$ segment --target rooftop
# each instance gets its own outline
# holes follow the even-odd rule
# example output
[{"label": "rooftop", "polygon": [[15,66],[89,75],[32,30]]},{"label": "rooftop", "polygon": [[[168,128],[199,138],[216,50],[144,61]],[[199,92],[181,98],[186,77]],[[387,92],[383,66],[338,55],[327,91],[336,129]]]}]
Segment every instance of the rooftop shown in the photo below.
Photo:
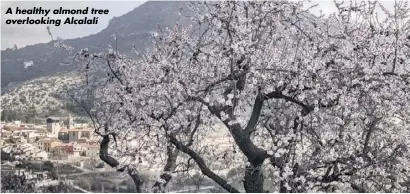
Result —
[{"label": "rooftop", "polygon": [[35,132],[37,133],[48,133],[49,131],[45,129],[40,129]]},{"label": "rooftop", "polygon": [[34,132],[38,130],[36,129],[21,129],[23,130],[15,131],[15,133],[24,132]]},{"label": "rooftop", "polygon": [[90,128],[75,128],[73,129],[67,129],[67,131],[90,131],[90,132],[94,130]]},{"label": "rooftop", "polygon": [[68,132],[68,129],[64,128],[61,128],[59,132]]},{"label": "rooftop", "polygon": [[46,119],[47,124],[48,123],[59,122],[60,119],[56,117],[50,117]]},{"label": "rooftop", "polygon": [[49,142],[56,141],[60,141],[56,138],[48,137],[41,139],[38,141],[45,142]]},{"label": "rooftop", "polygon": [[100,144],[98,143],[82,143],[81,146],[91,148],[99,148],[100,146]]}]

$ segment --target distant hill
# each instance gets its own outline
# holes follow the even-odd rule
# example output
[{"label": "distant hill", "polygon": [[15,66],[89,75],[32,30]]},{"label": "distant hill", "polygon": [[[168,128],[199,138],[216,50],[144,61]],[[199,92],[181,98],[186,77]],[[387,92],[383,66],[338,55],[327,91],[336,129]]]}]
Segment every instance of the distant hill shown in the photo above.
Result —
[{"label": "distant hill", "polygon": [[24,82],[1,96],[2,110],[10,113],[10,110],[19,112],[19,114],[24,115],[30,111],[35,112],[35,117],[44,117],[50,115],[55,115],[59,113],[63,110],[67,109],[67,103],[65,95],[67,89],[83,80],[80,76],[70,73],[68,74],[43,77]]},{"label": "distant hill", "polygon": [[[150,45],[150,38],[157,29],[157,25],[165,26],[169,26],[174,24],[178,17],[178,11],[184,6],[186,2],[178,1],[149,1],[122,16],[111,19],[107,28],[96,34],[80,38],[66,40],[65,43],[77,49],[88,48],[90,52],[100,52],[107,48],[108,43],[115,46],[115,40],[113,35],[118,34],[118,38],[117,47],[120,52],[131,52],[133,47],[141,50]],[[23,82],[45,76],[55,75],[62,72],[64,73],[69,72],[83,68],[78,64],[70,64],[70,59],[66,52],[53,48],[53,42],[31,45],[17,50],[9,49],[1,51],[1,83],[2,93],[6,92],[8,89],[16,86]]]},{"label": "distant hill", "polygon": [[[53,41],[48,43],[31,45],[18,49],[9,49],[1,51],[1,110],[8,115],[28,116],[26,114],[34,114],[40,117],[50,115],[58,115],[62,112],[69,111],[75,114],[79,112],[68,100],[61,97],[64,93],[66,88],[71,86],[81,81],[82,77],[77,73],[84,68],[81,64],[72,63],[72,56],[69,56],[65,51],[57,49],[53,47]],[[64,43],[78,49],[88,48],[89,51],[98,53],[105,50],[109,44],[123,53],[133,54],[134,48],[143,51],[146,47],[151,45],[151,38],[153,33],[156,32],[158,23],[161,27],[168,27],[174,24],[179,17],[178,13],[181,7],[185,7],[186,2],[176,1],[172,2],[168,1],[149,1],[120,17],[115,17],[109,21],[109,25],[99,33],[80,38],[65,40]],[[117,45],[114,38],[114,34],[118,36]]]}]

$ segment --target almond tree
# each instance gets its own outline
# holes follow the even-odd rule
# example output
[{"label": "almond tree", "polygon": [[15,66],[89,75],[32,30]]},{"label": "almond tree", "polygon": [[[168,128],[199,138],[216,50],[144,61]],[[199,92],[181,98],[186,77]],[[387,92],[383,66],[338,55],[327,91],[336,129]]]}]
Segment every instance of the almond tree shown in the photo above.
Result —
[{"label": "almond tree", "polygon": [[[135,60],[119,54],[111,49],[105,54],[90,54],[85,50],[80,54],[91,61],[104,60],[105,66],[87,64],[87,70],[105,70],[107,78],[95,85],[95,107],[87,111],[93,120],[96,132],[102,136],[100,158],[119,171],[128,171],[140,192],[143,184],[137,170],[145,168],[162,168],[163,172],[154,187],[154,191],[161,191],[171,179],[171,174],[179,170],[178,163],[183,162],[192,169],[190,161],[194,161],[197,169],[229,192],[238,192],[242,190],[233,186],[211,167],[216,163],[228,163],[230,167],[243,169],[243,187],[246,192],[265,192],[268,185],[280,192],[333,191],[391,192],[409,190],[409,107],[409,60],[410,46],[408,10],[407,3],[396,2],[392,14],[378,2],[342,3],[335,2],[339,12],[326,17],[315,17],[309,13],[310,7],[304,6],[303,2],[225,2],[189,3],[190,16],[180,15],[191,19],[191,26],[176,25],[171,29],[160,29],[154,38],[154,46]],[[216,125],[223,126],[233,140],[233,149],[208,150],[209,134]],[[91,77],[87,73],[87,84]]]}]

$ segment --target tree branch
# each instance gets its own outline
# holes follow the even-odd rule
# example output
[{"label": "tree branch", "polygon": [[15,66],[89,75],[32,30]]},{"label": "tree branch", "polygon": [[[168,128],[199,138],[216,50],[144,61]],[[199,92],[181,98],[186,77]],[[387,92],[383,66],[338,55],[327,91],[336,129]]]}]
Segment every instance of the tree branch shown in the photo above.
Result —
[{"label": "tree branch", "polygon": [[244,133],[248,136],[252,134],[255,130],[256,125],[259,119],[264,100],[260,91],[256,97],[253,107],[253,111],[252,112],[251,117],[248,122],[246,127],[245,128]]},{"label": "tree branch", "polygon": [[[109,136],[111,134],[106,134],[108,135],[103,135],[103,138],[100,144],[100,151],[99,155],[100,159],[109,165],[113,168],[118,168],[119,166],[119,162],[114,158],[110,156],[109,157],[108,151],[110,139]],[[133,180],[135,184],[137,192],[140,193],[142,192],[141,187],[143,183],[142,179],[140,177],[138,171],[134,168],[130,168],[128,165],[124,167],[116,170],[119,172],[123,172],[126,170]]]},{"label": "tree branch", "polygon": [[173,149],[169,146],[167,146],[167,161],[163,169],[164,172],[160,175],[160,179],[163,179],[164,181],[165,182],[156,181],[153,186],[153,189],[154,193],[164,192],[164,190],[165,188],[172,178],[171,173],[172,172],[175,170],[176,166],[176,160],[179,153],[179,150],[177,149]]},{"label": "tree branch", "polygon": [[283,99],[287,101],[292,102],[302,107],[303,109],[303,114],[301,115],[306,115],[310,113],[314,108],[311,106],[305,104],[291,97],[284,95],[283,94],[279,92],[274,91],[272,92],[267,94],[263,96],[264,101],[265,100],[274,98],[279,99]]},{"label": "tree branch", "polygon": [[228,184],[226,180],[223,179],[208,168],[204,161],[205,160],[194,151],[177,140],[175,136],[170,136],[170,140],[172,144],[176,146],[176,148],[180,150],[194,159],[194,160],[197,164],[201,170],[202,173],[214,181],[226,190],[232,193],[239,193],[239,191],[229,184]]}]

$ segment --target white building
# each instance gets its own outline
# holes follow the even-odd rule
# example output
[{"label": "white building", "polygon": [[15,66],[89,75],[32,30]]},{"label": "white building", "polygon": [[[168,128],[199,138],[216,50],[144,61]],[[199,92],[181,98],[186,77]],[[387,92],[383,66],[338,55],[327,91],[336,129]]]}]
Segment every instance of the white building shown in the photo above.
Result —
[{"label": "white building", "polygon": [[91,144],[83,147],[85,147],[85,155],[88,157],[98,157],[99,155],[100,148],[99,144]]},{"label": "white building", "polygon": [[33,129],[22,129],[24,130],[15,131],[14,130],[13,135],[23,137],[27,139],[30,138],[32,138],[38,135],[36,134],[37,130]]},{"label": "white building", "polygon": [[68,115],[68,120],[67,129],[70,129],[74,127],[73,117],[72,119],[71,114]]},{"label": "white building", "polygon": [[48,153],[44,151],[38,150],[37,152],[33,154],[33,157],[38,159],[41,160],[47,160],[48,158]]},{"label": "white building", "polygon": [[32,145],[28,143],[21,143],[19,144],[15,144],[8,146],[2,147],[2,150],[7,153],[9,153],[13,155],[17,158],[26,159],[30,158],[42,160],[48,159],[48,153],[43,151],[42,151],[33,145]]},{"label": "white building", "polygon": [[47,129],[50,133],[51,131],[51,136],[54,137],[58,137],[58,132],[59,132],[61,128],[60,123],[60,121],[56,119],[49,118],[46,120],[47,124]]}]

